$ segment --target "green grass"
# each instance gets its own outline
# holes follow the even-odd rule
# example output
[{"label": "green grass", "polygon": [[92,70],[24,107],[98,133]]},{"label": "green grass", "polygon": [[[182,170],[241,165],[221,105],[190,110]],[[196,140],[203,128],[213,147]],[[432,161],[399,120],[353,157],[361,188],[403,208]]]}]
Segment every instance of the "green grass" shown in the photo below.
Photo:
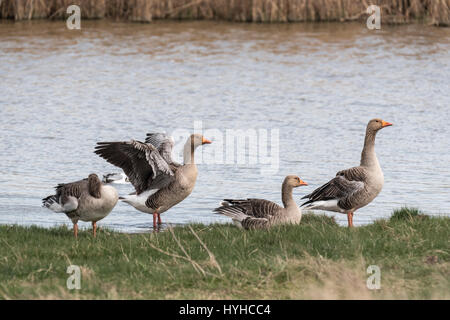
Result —
[{"label": "green grass", "polygon": [[[71,230],[65,227],[49,229],[34,227],[0,226],[0,299],[84,299],[88,298],[149,299],[301,299],[306,298],[367,299],[450,298],[449,238],[450,217],[420,218],[422,214],[395,213],[390,220],[381,220],[369,225],[352,229],[338,226],[331,217],[306,214],[300,226],[282,226],[267,230],[243,231],[231,225],[190,225],[152,234],[126,234],[100,229],[95,240],[89,230],[80,232],[78,240],[74,239]],[[66,289],[67,267],[72,264],[80,266],[82,272],[81,290]],[[381,290],[369,290],[366,286],[367,275],[366,270],[369,265],[378,265],[381,270]]]},{"label": "green grass", "polygon": [[391,220],[402,220],[421,219],[427,219],[429,216],[426,215],[416,208],[409,208],[405,207],[403,208],[394,210],[394,211],[390,219]]}]

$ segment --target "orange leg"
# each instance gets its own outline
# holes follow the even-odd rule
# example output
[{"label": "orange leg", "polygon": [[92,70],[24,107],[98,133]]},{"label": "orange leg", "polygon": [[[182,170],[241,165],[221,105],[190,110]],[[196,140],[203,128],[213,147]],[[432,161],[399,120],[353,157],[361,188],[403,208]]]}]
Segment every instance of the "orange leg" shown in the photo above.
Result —
[{"label": "orange leg", "polygon": [[347,215],[348,221],[348,225],[349,229],[351,227],[353,227],[353,212],[348,212]]},{"label": "orange leg", "polygon": [[96,237],[96,233],[97,227],[96,222],[92,222],[93,232],[93,237]]},{"label": "orange leg", "polygon": [[78,226],[76,222],[73,227],[75,239],[76,238],[78,237]]},{"label": "orange leg", "polygon": [[160,213],[158,213],[158,225],[161,225],[162,223],[160,215]]},{"label": "orange leg", "polygon": [[158,213],[155,211],[153,214],[153,226],[155,230],[157,227],[157,221]]}]

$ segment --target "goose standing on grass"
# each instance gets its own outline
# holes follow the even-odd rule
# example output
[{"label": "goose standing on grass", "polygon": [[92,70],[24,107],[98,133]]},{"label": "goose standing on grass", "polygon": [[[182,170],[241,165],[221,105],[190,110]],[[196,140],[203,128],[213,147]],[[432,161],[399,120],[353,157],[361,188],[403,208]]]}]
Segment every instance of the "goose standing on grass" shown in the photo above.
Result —
[{"label": "goose standing on grass", "polygon": [[273,225],[290,223],[295,224],[300,223],[302,215],[301,209],[297,205],[292,196],[293,188],[308,185],[297,176],[293,175],[289,175],[284,180],[282,187],[282,199],[284,208],[271,201],[260,199],[248,199],[242,200],[224,199],[221,207],[214,209],[215,212],[232,218],[234,223],[246,229],[258,229],[267,228]]},{"label": "goose standing on grass", "polygon": [[308,209],[312,209],[332,211],[347,214],[348,222],[348,227],[353,227],[353,215],[356,210],[365,206],[375,199],[382,189],[384,182],[384,178],[383,173],[375,153],[375,139],[376,135],[379,130],[392,124],[379,119],[371,119],[367,126],[363,150],[361,156],[360,166],[340,171],[336,175],[332,180],[315,190],[310,194],[301,199],[310,199],[301,205]]},{"label": "goose standing on grass", "polygon": [[198,146],[212,143],[200,134],[192,134],[186,141],[183,154],[184,164],[179,164],[173,161],[171,155],[174,143],[172,138],[162,133],[152,133],[147,135],[146,143],[133,140],[126,142],[97,142],[95,153],[110,163],[123,169],[136,191],[119,199],[131,205],[141,212],[153,214],[153,224],[154,228],[162,224],[160,214],[166,211],[180,202],[190,195],[195,185],[198,172],[194,159],[194,151]]},{"label": "goose standing on grass", "polygon": [[74,225],[74,234],[76,238],[78,234],[78,226],[77,224],[79,220],[92,222],[93,230],[93,235],[95,238],[97,227],[96,222],[104,218],[110,213],[117,203],[118,199],[118,194],[116,189],[110,186],[103,185],[96,174],[90,174],[87,179],[65,184],[60,184],[55,187],[57,193],[42,199],[43,206],[55,212],[61,212],[65,213]]}]

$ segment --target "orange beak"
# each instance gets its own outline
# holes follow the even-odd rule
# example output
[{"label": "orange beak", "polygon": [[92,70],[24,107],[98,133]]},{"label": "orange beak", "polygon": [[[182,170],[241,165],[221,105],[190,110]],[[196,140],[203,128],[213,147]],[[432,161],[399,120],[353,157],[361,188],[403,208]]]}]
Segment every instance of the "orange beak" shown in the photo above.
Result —
[{"label": "orange beak", "polygon": [[394,124],[384,121],[382,121],[382,126],[383,128],[388,126],[392,126]]},{"label": "orange beak", "polygon": [[202,144],[210,144],[213,143],[209,140],[203,137],[202,140]]},{"label": "orange beak", "polygon": [[300,181],[300,186],[307,186],[308,185],[305,181],[301,180]]}]

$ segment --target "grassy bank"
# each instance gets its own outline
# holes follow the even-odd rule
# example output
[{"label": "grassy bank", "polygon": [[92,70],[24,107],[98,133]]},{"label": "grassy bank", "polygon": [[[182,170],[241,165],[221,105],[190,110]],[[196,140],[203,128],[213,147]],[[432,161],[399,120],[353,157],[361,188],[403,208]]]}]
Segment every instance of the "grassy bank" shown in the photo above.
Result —
[{"label": "grassy bank", "polygon": [[[190,298],[223,299],[232,298],[291,299],[316,298],[361,299],[384,298],[450,298],[450,259],[449,255],[450,217],[428,217],[412,210],[403,210],[394,214],[390,220],[383,220],[351,230],[337,225],[333,219],[322,216],[305,215],[301,225],[275,228],[268,231],[242,231],[230,225],[194,225],[152,234],[123,234],[101,229],[94,240],[89,231],[82,231],[77,242],[73,237],[71,230],[66,228],[45,229],[34,227],[0,226],[0,298],[7,299],[25,298],[63,299],[106,298],[148,298],[155,299]],[[80,266],[82,272],[81,289],[69,291],[66,287],[66,268],[72,264]],[[381,290],[368,290],[366,286],[367,275],[366,270],[369,265],[378,265],[381,270]]]},{"label": "grassy bank", "polygon": [[367,19],[366,8],[371,4],[380,5],[382,12],[382,23],[408,23],[414,21],[422,21],[436,25],[448,26],[450,22],[450,0],[376,0],[370,1],[358,0],[232,0],[77,0],[0,0],[0,18],[20,20],[49,18],[54,19],[61,19],[67,17],[66,8],[72,4],[78,4],[81,9],[82,17],[92,19],[106,18],[123,19],[131,21],[148,22],[154,19],[197,19],[222,20],[244,22],[307,22],[330,21],[350,21]]}]

